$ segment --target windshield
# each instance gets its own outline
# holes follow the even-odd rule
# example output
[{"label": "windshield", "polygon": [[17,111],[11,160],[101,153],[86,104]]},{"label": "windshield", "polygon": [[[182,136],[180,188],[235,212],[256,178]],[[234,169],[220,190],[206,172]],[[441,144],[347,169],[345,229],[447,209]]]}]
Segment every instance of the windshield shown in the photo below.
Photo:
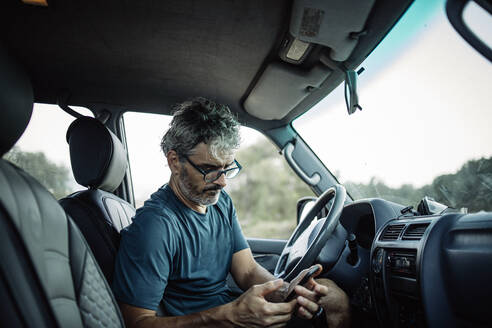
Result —
[{"label": "windshield", "polygon": [[383,41],[361,65],[365,70],[359,77],[359,102],[363,109],[349,116],[346,110],[342,85],[293,123],[295,129],[336,177],[343,184],[354,199],[378,197],[397,202],[404,205],[415,205],[426,195],[453,208],[465,208],[469,211],[492,210],[492,108],[489,99],[492,76],[491,64],[463,40],[454,30],[445,16],[444,1],[417,0]]}]

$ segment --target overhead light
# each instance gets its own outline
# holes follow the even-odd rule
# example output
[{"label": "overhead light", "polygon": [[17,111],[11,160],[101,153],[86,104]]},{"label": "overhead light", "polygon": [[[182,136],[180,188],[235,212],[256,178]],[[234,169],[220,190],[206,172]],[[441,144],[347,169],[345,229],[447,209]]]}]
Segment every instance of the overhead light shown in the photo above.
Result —
[{"label": "overhead light", "polygon": [[287,52],[286,57],[295,61],[299,61],[304,55],[309,47],[310,43],[304,42],[296,38],[295,38],[290,45],[290,47]]},{"label": "overhead light", "polygon": [[290,35],[288,35],[283,44],[279,53],[281,59],[287,62],[295,64],[300,64],[303,62],[312,46],[312,43],[302,41]]},{"label": "overhead light", "polygon": [[48,7],[48,3],[47,0],[22,0],[22,2],[26,4],[31,5],[39,6]]}]

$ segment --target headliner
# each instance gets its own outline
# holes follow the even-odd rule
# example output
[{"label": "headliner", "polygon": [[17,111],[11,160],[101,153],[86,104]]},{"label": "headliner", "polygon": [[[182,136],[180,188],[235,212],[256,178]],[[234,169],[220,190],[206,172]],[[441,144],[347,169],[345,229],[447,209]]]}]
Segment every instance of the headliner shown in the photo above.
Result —
[{"label": "headliner", "polygon": [[[32,80],[36,102],[56,103],[58,95],[66,89],[70,93],[69,104],[89,107],[131,110],[160,113],[169,113],[172,104],[196,95],[208,97],[227,104],[238,113],[241,122],[263,129],[284,125],[316,103],[341,82],[342,76],[334,74],[332,86],[303,102],[281,121],[261,121],[244,112],[243,102],[268,62],[278,60],[277,52],[282,39],[288,29],[291,2],[282,0],[260,0],[238,1],[223,0],[205,1],[143,1],[101,1],[51,0],[48,8],[25,5],[19,0],[2,2],[2,13],[4,38],[8,48],[25,66]],[[389,13],[370,19],[367,24],[373,24],[373,35],[363,39],[345,64],[349,67],[358,65],[387,32],[408,5],[408,0],[398,1],[389,0],[375,5],[373,12]]]}]

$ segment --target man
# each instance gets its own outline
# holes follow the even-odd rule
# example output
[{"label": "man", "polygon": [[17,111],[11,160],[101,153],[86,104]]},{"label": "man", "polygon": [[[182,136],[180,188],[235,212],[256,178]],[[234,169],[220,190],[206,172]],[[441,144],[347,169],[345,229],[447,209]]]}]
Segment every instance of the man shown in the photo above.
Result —
[{"label": "man", "polygon": [[[233,157],[239,146],[239,125],[226,106],[219,105],[202,98],[177,104],[170,128],[163,137],[161,145],[171,171],[170,181],[151,196],[137,212],[132,224],[122,232],[122,238],[115,267],[113,289],[128,327],[285,327],[295,311],[300,318],[311,319],[323,306],[330,326],[340,326],[348,321],[348,298],[333,282],[327,280],[320,284],[311,279],[304,287],[298,285],[295,289],[298,296],[289,302],[282,302],[281,290],[285,289],[285,284],[256,263],[241,230],[230,198],[223,189],[226,185],[226,179],[235,177],[242,167]],[[230,272],[241,289],[246,291],[236,299],[230,294],[226,284],[226,276]],[[164,317],[155,316],[161,299],[168,314]],[[280,302],[268,302],[275,299]]]}]

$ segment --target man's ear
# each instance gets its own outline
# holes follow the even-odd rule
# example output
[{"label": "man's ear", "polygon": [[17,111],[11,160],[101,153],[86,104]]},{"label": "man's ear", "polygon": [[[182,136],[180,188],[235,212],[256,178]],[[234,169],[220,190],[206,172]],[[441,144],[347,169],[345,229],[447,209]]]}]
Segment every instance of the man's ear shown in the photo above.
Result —
[{"label": "man's ear", "polygon": [[173,175],[174,174],[179,174],[181,167],[178,154],[173,150],[171,150],[166,154],[168,165]]}]

